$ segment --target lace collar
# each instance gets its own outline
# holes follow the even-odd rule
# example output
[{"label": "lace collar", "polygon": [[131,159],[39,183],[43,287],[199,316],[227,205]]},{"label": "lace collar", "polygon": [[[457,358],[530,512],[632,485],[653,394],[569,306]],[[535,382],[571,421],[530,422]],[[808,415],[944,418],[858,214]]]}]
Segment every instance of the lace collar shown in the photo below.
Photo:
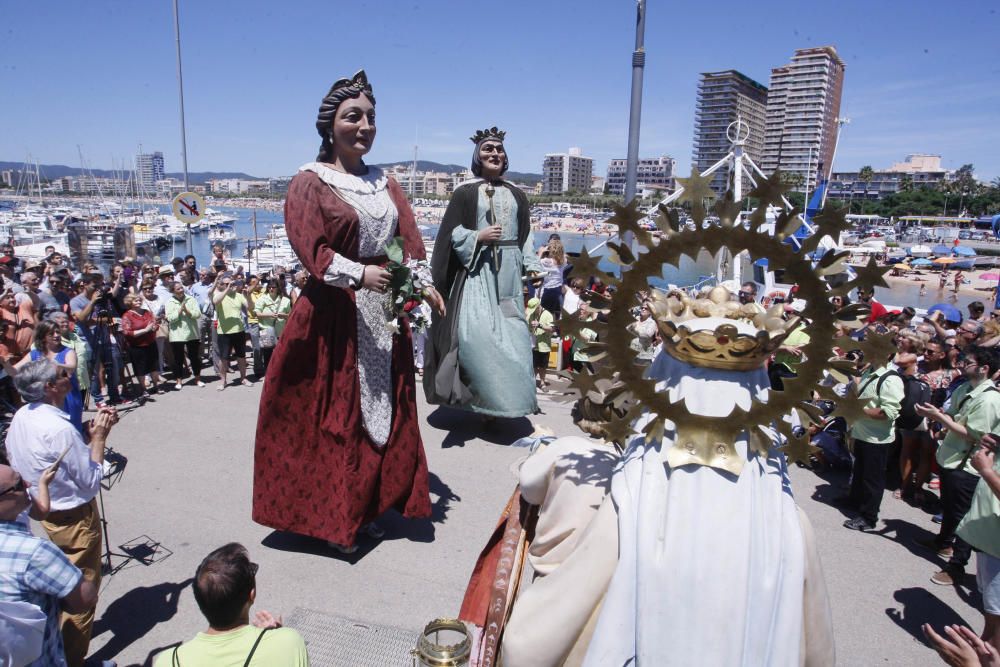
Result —
[{"label": "lace collar", "polygon": [[387,184],[387,177],[381,169],[375,166],[368,166],[368,173],[362,176],[358,176],[333,169],[319,162],[311,162],[300,167],[298,171],[310,171],[317,174],[324,182],[340,190],[361,194],[375,194],[385,189]]}]

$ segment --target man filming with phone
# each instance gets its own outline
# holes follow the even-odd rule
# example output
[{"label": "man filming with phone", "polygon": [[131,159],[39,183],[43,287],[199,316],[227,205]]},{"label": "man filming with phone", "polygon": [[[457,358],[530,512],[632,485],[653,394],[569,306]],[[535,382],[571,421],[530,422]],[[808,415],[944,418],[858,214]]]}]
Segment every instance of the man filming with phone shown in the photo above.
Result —
[{"label": "man filming with phone", "polygon": [[[96,498],[102,480],[106,438],[119,417],[113,408],[102,408],[88,425],[89,445],[70,421],[70,416],[61,409],[72,386],[68,370],[44,358],[24,364],[13,381],[25,404],[13,417],[6,443],[11,466],[29,485],[35,486],[47,469],[59,461],[59,469],[49,485],[50,513],[41,523],[51,540],[98,590],[100,585],[102,544],[100,519]],[[64,614],[62,627],[67,663],[71,667],[83,665],[88,650],[96,602],[78,614]]]}]

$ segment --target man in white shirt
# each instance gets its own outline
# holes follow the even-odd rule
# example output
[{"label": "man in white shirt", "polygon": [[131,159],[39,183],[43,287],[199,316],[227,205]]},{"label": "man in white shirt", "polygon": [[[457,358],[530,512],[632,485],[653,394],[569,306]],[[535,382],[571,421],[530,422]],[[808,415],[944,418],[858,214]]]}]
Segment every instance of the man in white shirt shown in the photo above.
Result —
[{"label": "man in white shirt", "polygon": [[[25,402],[12,419],[6,443],[11,466],[30,486],[35,486],[44,471],[62,457],[58,472],[49,485],[51,511],[42,524],[52,541],[98,590],[100,585],[102,541],[96,498],[103,475],[104,449],[107,436],[117,419],[116,411],[103,407],[90,425],[90,445],[86,444],[61,407],[72,386],[68,370],[44,358],[24,364],[15,378],[15,385]],[[96,604],[84,612],[64,615],[62,630],[67,662],[72,667],[83,665],[88,649]]]}]

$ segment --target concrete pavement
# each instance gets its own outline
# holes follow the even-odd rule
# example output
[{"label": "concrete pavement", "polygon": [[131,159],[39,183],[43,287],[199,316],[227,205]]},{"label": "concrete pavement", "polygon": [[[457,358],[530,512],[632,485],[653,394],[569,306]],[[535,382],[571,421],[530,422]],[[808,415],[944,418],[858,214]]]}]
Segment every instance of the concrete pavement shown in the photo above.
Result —
[{"label": "concrete pavement", "polygon": [[[112,545],[151,543],[146,565],[133,559],[103,581],[92,652],[123,665],[144,664],[155,651],[187,639],[205,627],[189,586],[196,566],[210,550],[230,540],[243,543],[259,566],[257,607],[288,616],[296,607],[416,631],[432,618],[457,613],[471,568],[516,482],[512,471],[526,451],[508,444],[532,431],[532,421],[561,434],[574,434],[567,404],[541,397],[542,414],[483,432],[477,419],[461,413],[428,408],[421,399],[419,409],[430,470],[434,515],[430,521],[408,522],[391,515],[382,522],[388,533],[382,542],[363,541],[361,550],[350,556],[339,556],[315,540],[275,533],[250,521],[253,439],[261,385],[230,388],[220,394],[212,382],[204,389],[189,387],[159,395],[154,401],[125,415],[108,442],[129,460],[123,474],[104,498]],[[983,622],[970,593],[933,585],[928,579],[938,567],[934,556],[917,551],[910,541],[935,529],[928,515],[886,496],[880,534],[863,534],[842,529],[843,513],[823,502],[845,478],[823,479],[806,470],[793,469],[793,485],[798,501],[814,523],[826,574],[834,616],[839,665],[936,665],[938,657],[918,639],[920,623],[966,622],[979,632]]]}]

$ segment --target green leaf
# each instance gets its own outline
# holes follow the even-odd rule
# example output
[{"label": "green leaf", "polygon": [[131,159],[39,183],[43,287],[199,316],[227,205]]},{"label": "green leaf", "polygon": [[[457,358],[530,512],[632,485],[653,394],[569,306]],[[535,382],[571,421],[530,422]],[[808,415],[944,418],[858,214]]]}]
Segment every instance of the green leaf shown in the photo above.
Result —
[{"label": "green leaf", "polygon": [[389,261],[402,264],[404,260],[403,243],[402,237],[395,237],[390,243],[386,244],[386,253]]}]

